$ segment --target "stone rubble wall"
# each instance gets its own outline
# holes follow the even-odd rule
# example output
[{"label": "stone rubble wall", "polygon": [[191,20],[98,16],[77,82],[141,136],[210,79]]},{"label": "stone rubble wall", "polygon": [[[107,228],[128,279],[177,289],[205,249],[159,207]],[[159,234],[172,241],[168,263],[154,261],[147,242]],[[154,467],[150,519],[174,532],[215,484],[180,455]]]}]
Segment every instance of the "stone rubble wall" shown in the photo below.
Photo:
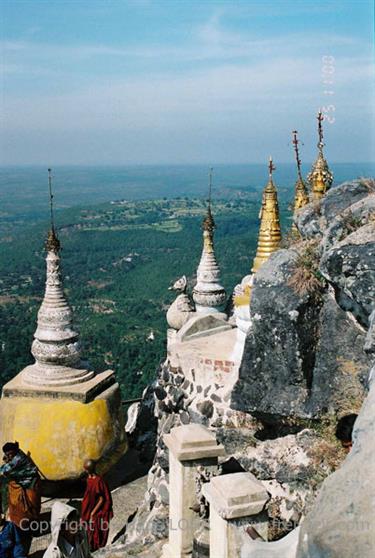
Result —
[{"label": "stone rubble wall", "polygon": [[225,427],[227,425],[234,429],[249,418],[244,413],[230,410],[230,399],[231,389],[238,372],[234,362],[211,359],[185,359],[179,355],[179,363],[183,366],[172,366],[169,359],[160,367],[154,388],[155,404],[155,411],[158,421],[156,451],[154,461],[148,475],[148,487],[143,505],[138,511],[136,518],[129,526],[126,539],[128,547],[138,544],[139,540],[149,544],[168,535],[169,473],[169,454],[163,440],[164,435],[169,434],[172,428],[185,424],[196,423],[213,428]]}]

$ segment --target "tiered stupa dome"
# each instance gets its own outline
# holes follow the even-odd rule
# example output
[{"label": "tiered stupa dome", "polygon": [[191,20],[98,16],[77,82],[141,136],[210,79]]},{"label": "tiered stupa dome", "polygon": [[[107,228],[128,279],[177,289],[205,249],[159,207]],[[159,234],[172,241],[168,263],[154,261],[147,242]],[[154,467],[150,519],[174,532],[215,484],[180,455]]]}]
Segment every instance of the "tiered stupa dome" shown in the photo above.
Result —
[{"label": "tiered stupa dome", "polygon": [[68,385],[86,381],[94,377],[94,372],[85,369],[81,361],[81,350],[78,333],[72,327],[73,318],[72,311],[64,295],[60,267],[60,243],[53,226],[48,234],[46,245],[47,253],[46,262],[47,266],[46,283],[44,298],[38,313],[38,323],[31,350],[36,362],[24,370],[23,377],[26,384],[51,386]]},{"label": "tiered stupa dome", "polygon": [[216,260],[214,249],[214,241],[213,239],[215,224],[211,209],[212,168],[210,174],[210,184],[208,205],[207,212],[202,224],[203,234],[203,249],[201,259],[197,271],[197,282],[193,290],[193,299],[196,305],[196,312],[209,313],[220,312],[226,299],[226,292],[224,288],[220,283],[220,269]]}]

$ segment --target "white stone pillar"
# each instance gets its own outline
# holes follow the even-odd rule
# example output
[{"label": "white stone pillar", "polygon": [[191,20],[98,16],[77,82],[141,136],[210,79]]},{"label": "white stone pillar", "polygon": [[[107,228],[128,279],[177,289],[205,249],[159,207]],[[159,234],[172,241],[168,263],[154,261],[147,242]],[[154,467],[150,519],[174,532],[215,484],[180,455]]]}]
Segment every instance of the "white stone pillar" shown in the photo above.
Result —
[{"label": "white stone pillar", "polygon": [[213,470],[217,468],[218,456],[225,455],[224,447],[217,444],[215,435],[204,426],[196,424],[191,424],[173,428],[169,435],[164,436],[164,441],[169,450],[169,543],[163,547],[163,558],[183,558],[191,556],[194,533],[199,524],[197,513],[190,509],[197,503],[196,494],[196,472],[199,465]]},{"label": "white stone pillar", "polygon": [[251,473],[244,472],[224,475],[212,478],[210,482],[203,486],[203,494],[210,504],[210,558],[241,558],[241,546],[250,537],[245,530],[251,525],[263,539],[267,540],[267,531],[268,519],[264,509],[266,503],[269,497],[263,486]]}]

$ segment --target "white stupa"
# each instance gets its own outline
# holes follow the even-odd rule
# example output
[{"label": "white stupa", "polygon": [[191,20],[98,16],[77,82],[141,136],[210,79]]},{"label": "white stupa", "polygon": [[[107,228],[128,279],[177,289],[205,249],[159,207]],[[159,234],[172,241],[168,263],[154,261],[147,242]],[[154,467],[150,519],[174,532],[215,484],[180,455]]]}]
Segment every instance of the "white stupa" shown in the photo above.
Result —
[{"label": "white stupa", "polygon": [[193,290],[193,299],[195,303],[197,313],[215,313],[222,312],[226,299],[226,292],[224,288],[220,283],[220,269],[215,256],[213,234],[214,236],[215,223],[212,215],[211,208],[212,174],[212,169],[210,170],[209,191],[209,196],[207,214],[202,223],[203,235],[203,249],[200,262],[197,271],[197,282]]}]

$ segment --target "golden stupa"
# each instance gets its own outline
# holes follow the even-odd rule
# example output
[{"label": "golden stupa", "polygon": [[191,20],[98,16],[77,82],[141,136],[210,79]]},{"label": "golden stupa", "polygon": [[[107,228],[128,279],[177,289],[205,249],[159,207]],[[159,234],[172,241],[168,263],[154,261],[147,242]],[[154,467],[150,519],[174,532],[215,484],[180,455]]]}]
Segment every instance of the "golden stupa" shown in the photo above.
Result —
[{"label": "golden stupa", "polygon": [[253,265],[252,272],[256,272],[268,259],[271,254],[279,248],[281,237],[281,231],[279,213],[277,194],[277,190],[272,179],[272,174],[275,168],[270,157],[269,166],[269,180],[264,190],[263,195],[262,204],[259,216],[261,221],[260,225],[257,250]]},{"label": "golden stupa", "polygon": [[322,123],[324,118],[320,110],[317,117],[318,123],[318,133],[319,141],[317,145],[318,149],[318,156],[307,178],[311,188],[311,197],[313,202],[321,199],[329,189],[331,187],[333,180],[333,175],[329,168],[323,153],[324,142],[323,141],[323,132]]}]

